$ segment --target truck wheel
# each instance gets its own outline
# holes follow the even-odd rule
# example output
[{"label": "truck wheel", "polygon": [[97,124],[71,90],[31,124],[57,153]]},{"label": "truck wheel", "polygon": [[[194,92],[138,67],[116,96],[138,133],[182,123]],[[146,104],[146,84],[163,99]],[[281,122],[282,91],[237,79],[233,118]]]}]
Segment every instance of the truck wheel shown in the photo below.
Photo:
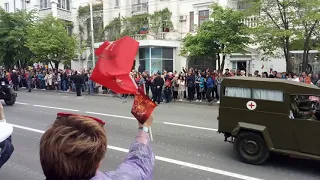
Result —
[{"label": "truck wheel", "polygon": [[264,140],[258,133],[250,132],[242,132],[236,137],[234,142],[233,147],[235,153],[241,161],[249,164],[260,165],[264,163],[269,157],[270,153],[266,144]]},{"label": "truck wheel", "polygon": [[8,99],[4,100],[6,104],[7,105],[12,106],[14,103],[15,105],[16,97],[17,96],[11,96],[11,99]]}]

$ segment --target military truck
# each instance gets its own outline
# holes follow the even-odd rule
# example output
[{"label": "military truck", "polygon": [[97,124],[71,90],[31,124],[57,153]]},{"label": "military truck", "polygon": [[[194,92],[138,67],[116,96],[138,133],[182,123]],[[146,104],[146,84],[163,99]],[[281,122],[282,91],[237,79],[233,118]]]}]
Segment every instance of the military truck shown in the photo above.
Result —
[{"label": "military truck", "polygon": [[320,131],[320,107],[319,103],[320,89],[315,85],[280,79],[245,77],[229,77],[224,79],[221,85],[221,95],[218,120],[218,132],[224,134],[226,141],[233,143],[233,148],[235,153],[242,162],[258,165],[263,163],[268,159],[271,152],[278,153],[295,157],[309,159],[320,160],[320,143],[318,135]]}]

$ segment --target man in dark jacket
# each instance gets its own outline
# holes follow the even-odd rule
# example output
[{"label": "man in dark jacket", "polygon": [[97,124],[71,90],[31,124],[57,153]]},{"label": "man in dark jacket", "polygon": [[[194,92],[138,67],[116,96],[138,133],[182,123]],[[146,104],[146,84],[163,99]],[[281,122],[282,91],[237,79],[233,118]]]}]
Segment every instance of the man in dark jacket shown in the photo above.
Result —
[{"label": "man in dark jacket", "polygon": [[75,85],[77,96],[81,96],[81,93],[83,81],[83,76],[81,76],[81,74],[76,71],[74,76],[73,78],[73,82]]},{"label": "man in dark jacket", "polygon": [[162,77],[161,78],[161,74],[162,73],[158,72],[156,77],[155,78],[153,83],[155,87],[155,91],[154,89],[155,95],[153,101],[155,102],[157,101],[159,105],[160,103],[162,90],[164,83],[164,81]]},{"label": "man in dark jacket", "polygon": [[11,79],[13,84],[13,87],[15,91],[18,91],[18,75],[15,70],[13,70],[11,75]]}]

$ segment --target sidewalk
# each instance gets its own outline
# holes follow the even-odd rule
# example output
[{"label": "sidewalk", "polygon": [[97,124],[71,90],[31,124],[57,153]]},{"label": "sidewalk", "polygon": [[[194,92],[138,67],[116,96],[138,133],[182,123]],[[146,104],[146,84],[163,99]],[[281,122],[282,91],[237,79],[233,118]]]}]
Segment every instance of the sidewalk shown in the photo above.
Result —
[{"label": "sidewalk", "polygon": [[[198,102],[194,101],[190,102],[187,100],[181,102],[179,101],[169,102],[171,103],[190,104],[201,105],[214,106],[218,106],[220,105],[215,102],[217,101],[214,101],[210,103],[206,101]],[[52,90],[52,91],[41,89],[32,89],[32,91],[37,91],[49,93],[57,93],[74,94],[74,95],[77,93],[70,91],[62,91]],[[97,96],[113,98],[117,98],[119,97],[109,94],[96,93],[92,95],[90,95],[86,92],[84,93],[82,93],[82,95],[87,96]],[[19,88],[19,90],[26,91],[27,91],[25,87],[21,87],[23,88]]]}]

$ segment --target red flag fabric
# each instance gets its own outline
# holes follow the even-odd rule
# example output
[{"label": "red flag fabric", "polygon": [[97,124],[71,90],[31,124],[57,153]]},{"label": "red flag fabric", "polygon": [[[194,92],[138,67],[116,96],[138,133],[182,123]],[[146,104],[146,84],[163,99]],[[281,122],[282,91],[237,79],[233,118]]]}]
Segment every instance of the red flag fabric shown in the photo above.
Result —
[{"label": "red flag fabric", "polygon": [[138,88],[136,84],[133,79],[129,73],[124,75],[112,76],[108,75],[106,76],[102,74],[101,73],[100,71],[96,70],[94,70],[91,75],[90,78],[92,80],[95,82],[96,82],[107,88],[111,89],[113,92],[121,94],[136,94]]},{"label": "red flag fabric", "polygon": [[143,125],[150,116],[157,105],[147,96],[141,91],[139,89],[134,98],[134,100],[131,112],[136,119]]},{"label": "red flag fabric", "polygon": [[109,41],[105,41],[99,48],[95,50],[95,55],[99,57],[100,57],[101,54],[103,50],[109,46],[110,44],[110,42]]},{"label": "red flag fabric", "polygon": [[146,91],[145,84],[140,84],[138,87],[139,91],[144,92],[142,93],[146,94]]},{"label": "red flag fabric", "polygon": [[117,40],[112,43],[106,42],[100,47],[102,49],[97,49],[96,54],[97,52],[99,57],[99,61],[102,61],[99,66],[94,69],[99,68],[102,74],[110,75],[115,76],[121,74],[128,74],[132,69],[133,63],[135,59],[139,47],[139,43],[135,40],[128,36],[126,36]]},{"label": "red flag fabric", "polygon": [[139,43],[127,35],[126,37],[121,38],[112,43],[105,41],[95,52],[99,59],[90,77],[90,79],[104,86],[105,87],[110,89],[116,93],[123,94],[135,94],[137,91],[137,86],[130,75],[130,73],[139,45]]}]

